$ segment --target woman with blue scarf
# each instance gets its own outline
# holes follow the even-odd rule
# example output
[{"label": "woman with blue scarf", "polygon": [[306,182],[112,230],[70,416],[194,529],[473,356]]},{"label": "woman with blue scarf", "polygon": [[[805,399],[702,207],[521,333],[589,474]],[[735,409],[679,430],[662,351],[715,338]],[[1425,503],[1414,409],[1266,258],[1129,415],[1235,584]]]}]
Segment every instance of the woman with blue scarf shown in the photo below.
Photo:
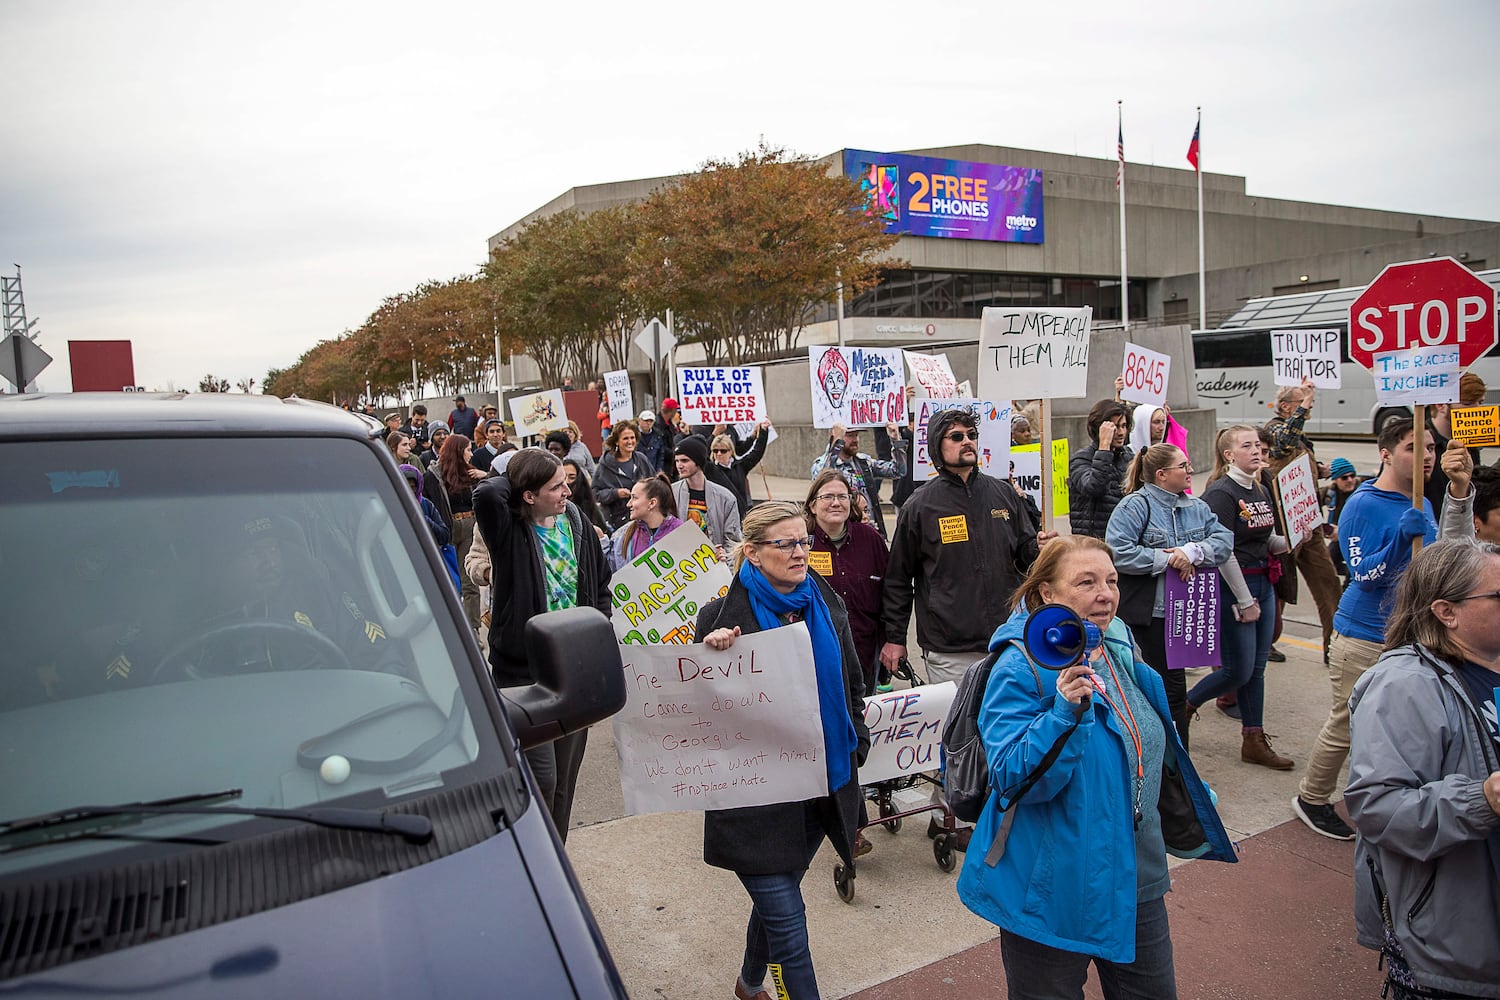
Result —
[{"label": "woman with blue scarf", "polygon": [[697,621],[696,636],[715,650],[727,649],[743,634],[805,621],[811,638],[830,794],[814,799],[705,813],[704,858],[708,864],[735,872],[753,900],[744,959],[734,990],[738,1000],[770,1000],[772,986],[776,996],[804,1000],[819,996],[812,962],[800,882],[826,835],[846,865],[851,865],[860,801],[856,770],[871,742],[863,718],[862,674],[843,602],[806,564],[811,545],[800,504],[774,500],[754,507],[742,521],[743,540],[735,555],[736,576],[725,596],[705,606]]}]

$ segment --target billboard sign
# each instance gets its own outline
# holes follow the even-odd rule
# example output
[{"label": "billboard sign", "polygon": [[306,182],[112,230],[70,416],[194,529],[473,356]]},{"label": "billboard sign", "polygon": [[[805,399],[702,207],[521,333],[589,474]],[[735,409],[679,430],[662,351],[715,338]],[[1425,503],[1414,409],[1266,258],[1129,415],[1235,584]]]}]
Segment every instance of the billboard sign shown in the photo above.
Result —
[{"label": "billboard sign", "polygon": [[886,232],[908,235],[1040,244],[1044,242],[1043,197],[1043,172],[1039,169],[846,149],[843,164],[845,175],[858,182],[867,199],[867,212],[883,218]]}]

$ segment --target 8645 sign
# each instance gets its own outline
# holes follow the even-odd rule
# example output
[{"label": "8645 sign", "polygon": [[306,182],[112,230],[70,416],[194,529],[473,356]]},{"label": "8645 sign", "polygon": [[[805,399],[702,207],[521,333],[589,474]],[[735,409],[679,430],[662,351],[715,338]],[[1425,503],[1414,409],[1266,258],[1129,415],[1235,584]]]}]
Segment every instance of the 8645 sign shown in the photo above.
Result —
[{"label": "8645 sign", "polygon": [[1124,348],[1124,358],[1122,372],[1123,387],[1122,398],[1129,401],[1156,406],[1165,405],[1171,360],[1167,355],[1127,342]]}]

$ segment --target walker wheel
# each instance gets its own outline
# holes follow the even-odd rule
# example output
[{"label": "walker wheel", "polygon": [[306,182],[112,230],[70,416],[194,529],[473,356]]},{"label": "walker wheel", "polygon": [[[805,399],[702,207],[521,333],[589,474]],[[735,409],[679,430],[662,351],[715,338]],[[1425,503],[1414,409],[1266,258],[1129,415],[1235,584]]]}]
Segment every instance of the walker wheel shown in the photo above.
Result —
[{"label": "walker wheel", "polygon": [[956,859],[954,851],[950,847],[949,835],[941,834],[934,839],[933,846],[933,852],[937,865],[945,872],[952,872],[956,866]]},{"label": "walker wheel", "polygon": [[902,818],[898,817],[891,820],[885,820],[886,817],[890,816],[897,811],[891,799],[883,796],[878,803],[879,814],[883,821],[882,825],[888,833],[893,835],[898,833],[902,826]]},{"label": "walker wheel", "polygon": [[855,894],[854,874],[841,863],[835,865],[834,874],[834,883],[839,897],[846,903],[852,903]]}]

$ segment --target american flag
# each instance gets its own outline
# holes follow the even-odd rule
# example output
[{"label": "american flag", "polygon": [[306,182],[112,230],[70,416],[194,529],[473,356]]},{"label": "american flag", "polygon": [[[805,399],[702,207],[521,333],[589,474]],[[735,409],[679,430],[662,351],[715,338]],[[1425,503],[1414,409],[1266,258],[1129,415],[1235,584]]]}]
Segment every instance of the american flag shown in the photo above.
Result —
[{"label": "american flag", "polygon": [[1118,159],[1116,185],[1117,190],[1121,189],[1123,184],[1125,168],[1125,157],[1123,141],[1123,126],[1121,121],[1119,128],[1117,147],[1117,155]]}]

